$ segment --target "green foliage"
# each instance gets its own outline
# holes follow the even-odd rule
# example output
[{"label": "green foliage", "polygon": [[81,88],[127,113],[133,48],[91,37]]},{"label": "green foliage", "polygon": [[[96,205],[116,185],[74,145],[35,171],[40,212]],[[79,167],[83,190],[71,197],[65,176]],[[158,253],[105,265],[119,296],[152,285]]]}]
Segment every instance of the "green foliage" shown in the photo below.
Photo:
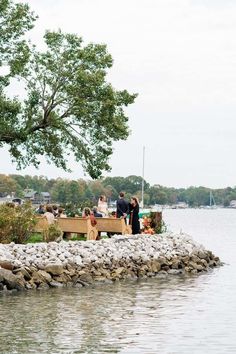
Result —
[{"label": "green foliage", "polygon": [[[0,197],[14,192],[16,196],[20,197],[26,188],[32,189],[39,192],[50,192],[53,202],[62,204],[67,209],[69,208],[73,215],[78,214],[78,207],[81,211],[85,206],[91,207],[97,205],[99,196],[102,194],[106,195],[109,201],[116,201],[120,191],[126,192],[126,199],[129,199],[132,195],[136,195],[141,201],[141,186],[139,182],[141,177],[137,175],[135,180],[134,176],[122,177],[108,177],[104,179],[87,181],[82,179],[75,180],[61,179],[63,178],[53,179],[49,179],[43,176],[29,176],[11,175],[7,176],[2,174],[0,176]],[[178,189],[165,187],[160,185],[150,186],[145,180],[144,193],[145,206],[157,204],[164,205],[171,205],[180,202],[185,202],[191,207],[197,207],[201,205],[209,205],[210,189],[203,187],[190,187],[185,189],[181,188]],[[218,189],[212,190],[216,204],[220,205],[229,206],[230,200],[236,200],[236,187],[228,187],[223,189]],[[134,181],[133,185],[131,181]]]},{"label": "green foliage", "polygon": [[29,238],[34,226],[36,222],[34,212],[30,204],[26,203],[21,206],[14,206],[14,204],[6,204],[0,205],[0,243],[8,243],[12,242],[19,243],[25,243]]},{"label": "green foliage", "polygon": [[0,196],[4,197],[5,196],[9,194],[11,195],[12,192],[16,192],[17,190],[17,184],[15,180],[9,176],[2,174],[0,174]]},{"label": "green foliage", "polygon": [[10,70],[9,74],[5,77],[0,77],[0,82],[4,85],[8,84],[9,78],[21,72],[29,58],[29,48],[27,43],[23,37],[25,33],[33,27],[33,23],[36,18],[34,14],[29,10],[29,5],[20,3],[15,4],[12,0],[0,0],[0,66],[4,65],[8,65]]},{"label": "green foliage", "polygon": [[[7,75],[0,75],[0,123],[1,127],[0,136],[0,149],[6,141],[11,141],[12,133],[18,129],[18,117],[21,112],[21,104],[15,99],[9,99],[4,92],[4,90],[9,84],[11,78],[22,73],[26,63],[28,61],[30,53],[29,46],[23,37],[25,33],[32,28],[35,17],[33,13],[29,9],[29,5],[20,3],[15,4],[12,0],[0,0],[0,68],[3,67],[8,69]],[[10,144],[10,151],[13,156],[14,154],[14,146]]]},{"label": "green foliage", "polygon": [[154,231],[156,234],[160,234],[166,232],[167,230],[167,226],[164,221],[161,217],[160,215],[159,215],[155,212],[150,212],[150,227],[154,229]]},{"label": "green foliage", "polygon": [[83,234],[70,234],[72,235],[64,240],[66,241],[86,241],[86,236]]},{"label": "green foliage", "polygon": [[43,238],[42,234],[37,233],[35,234],[31,234],[29,238],[28,239],[27,243],[36,243],[43,242]]},{"label": "green foliage", "polygon": [[48,228],[44,230],[43,235],[43,240],[47,242],[50,242],[60,240],[62,237],[63,233],[59,226],[58,227],[57,223],[51,223]]},{"label": "green foliage", "polygon": [[[10,0],[0,0],[0,66],[4,63],[9,69],[9,74],[0,77],[0,146],[8,145],[10,154],[17,163],[19,168],[32,164],[37,167],[41,156],[45,155],[48,161],[63,169],[67,170],[67,157],[70,153],[74,154],[75,160],[79,162],[87,173],[93,178],[101,176],[102,172],[110,169],[108,161],[112,153],[112,145],[114,141],[124,140],[129,136],[128,119],[124,112],[124,108],[133,103],[136,95],[129,94],[126,90],[120,91],[115,90],[110,83],[106,81],[107,70],[112,67],[112,58],[105,45],[97,44],[83,45],[81,38],[74,34],[64,34],[60,31],[56,32],[47,31],[44,37],[47,48],[45,52],[39,52],[33,47],[29,48],[28,44],[22,38],[25,32],[31,28],[35,17],[29,10],[28,5],[20,4],[15,4]],[[26,88],[27,98],[22,104],[15,99],[11,100],[4,94],[3,89],[9,84],[11,76],[17,78]]]},{"label": "green foliage", "polygon": [[167,226],[164,221],[163,219],[154,229],[156,234],[159,234],[167,232]]}]

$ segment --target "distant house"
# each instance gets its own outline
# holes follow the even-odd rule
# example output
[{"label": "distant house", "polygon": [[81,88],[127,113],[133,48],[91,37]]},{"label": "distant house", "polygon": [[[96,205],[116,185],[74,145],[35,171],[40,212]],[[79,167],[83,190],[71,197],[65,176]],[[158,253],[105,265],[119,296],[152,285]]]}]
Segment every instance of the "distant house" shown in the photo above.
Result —
[{"label": "distant house", "polygon": [[41,192],[41,194],[43,197],[44,202],[45,204],[49,204],[51,201],[51,196],[49,192]]},{"label": "distant house", "polygon": [[24,193],[24,197],[25,201],[30,201],[34,204],[47,204],[51,202],[51,197],[49,192],[38,192],[31,189],[26,189]]},{"label": "distant house", "polygon": [[185,202],[178,202],[176,206],[178,209],[184,209],[189,207],[189,205]]},{"label": "distant house", "polygon": [[22,199],[17,197],[13,197],[9,195],[5,196],[7,197],[0,197],[0,204],[9,203],[9,202],[11,203],[15,203],[17,206],[17,204],[20,205],[24,202],[23,201]]},{"label": "distant house", "polygon": [[232,208],[236,208],[236,200],[231,200],[230,203],[230,207]]}]

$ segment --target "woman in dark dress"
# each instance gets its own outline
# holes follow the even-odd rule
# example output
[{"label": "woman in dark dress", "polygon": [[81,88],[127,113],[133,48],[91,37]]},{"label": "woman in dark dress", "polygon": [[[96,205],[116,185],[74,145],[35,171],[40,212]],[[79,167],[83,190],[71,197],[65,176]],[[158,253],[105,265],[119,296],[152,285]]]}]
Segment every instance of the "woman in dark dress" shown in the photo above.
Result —
[{"label": "woman in dark dress", "polygon": [[131,225],[132,229],[132,234],[139,234],[140,232],[139,212],[139,205],[138,201],[136,197],[132,197],[130,202],[129,205],[130,214],[129,223]]}]

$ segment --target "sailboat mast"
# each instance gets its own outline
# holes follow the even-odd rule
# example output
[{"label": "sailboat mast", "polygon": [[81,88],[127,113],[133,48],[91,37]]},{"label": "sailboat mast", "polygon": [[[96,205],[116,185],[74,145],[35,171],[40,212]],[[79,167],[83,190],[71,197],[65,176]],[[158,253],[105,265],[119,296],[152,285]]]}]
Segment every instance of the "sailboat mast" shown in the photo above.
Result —
[{"label": "sailboat mast", "polygon": [[210,191],[210,207],[213,207],[211,208],[216,207],[216,205],[214,197],[212,191]]},{"label": "sailboat mast", "polygon": [[142,173],[142,193],[141,191],[142,205],[141,205],[143,209],[144,205],[144,175],[145,159],[145,146],[143,146],[143,158]]}]

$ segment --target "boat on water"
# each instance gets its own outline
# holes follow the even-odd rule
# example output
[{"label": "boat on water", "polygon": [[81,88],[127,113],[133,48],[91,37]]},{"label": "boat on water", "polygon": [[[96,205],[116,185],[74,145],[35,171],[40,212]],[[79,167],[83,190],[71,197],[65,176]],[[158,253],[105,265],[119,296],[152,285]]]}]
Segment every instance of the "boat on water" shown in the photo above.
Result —
[{"label": "boat on water", "polygon": [[217,205],[216,205],[214,197],[212,191],[210,191],[209,201],[209,205],[205,207],[208,209],[217,209]]},{"label": "boat on water", "polygon": [[209,208],[212,209],[216,209],[217,207],[217,205],[216,205],[214,197],[212,191],[210,191],[210,203]]},{"label": "boat on water", "polygon": [[209,205],[202,205],[201,204],[200,209],[216,209],[220,206],[217,206],[217,205],[214,198],[212,191],[210,191],[209,198]]}]

